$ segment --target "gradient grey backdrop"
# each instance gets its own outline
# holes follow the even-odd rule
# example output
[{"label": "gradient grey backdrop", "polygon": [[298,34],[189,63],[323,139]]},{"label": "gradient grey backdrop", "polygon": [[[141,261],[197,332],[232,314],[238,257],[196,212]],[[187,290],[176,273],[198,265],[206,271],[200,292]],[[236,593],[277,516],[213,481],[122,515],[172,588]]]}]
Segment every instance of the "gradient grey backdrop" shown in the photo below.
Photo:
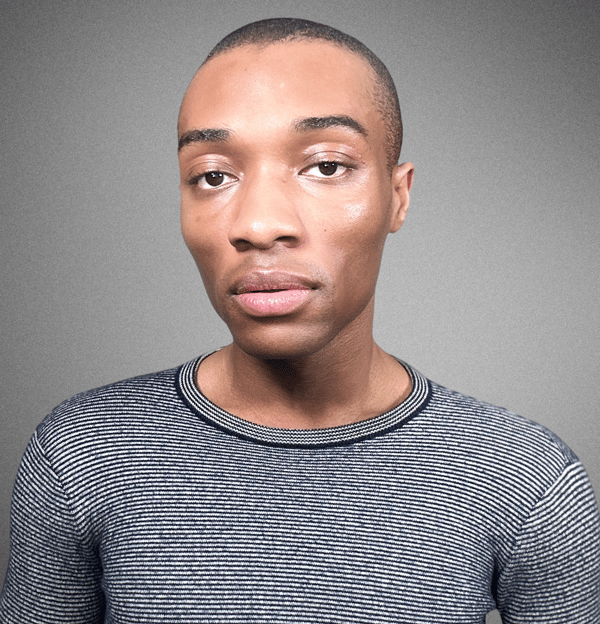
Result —
[{"label": "gradient grey backdrop", "polygon": [[178,229],[178,182],[175,123],[180,98],[198,65],[217,39],[250,20],[276,16],[298,16],[328,23],[361,39],[383,59],[397,82],[405,124],[404,158],[417,164],[410,214],[401,232],[390,238],[379,286],[376,336],[381,345],[442,384],[519,412],[553,429],[580,455],[600,492],[598,320],[600,156],[599,14],[596,2],[520,1],[356,1],[146,1],[96,2],[23,0],[2,3],[1,108],[2,112],[1,217],[2,314],[0,540],[0,574],[4,573],[7,556],[9,499],[20,456],[35,426],[57,403],[75,393],[122,378],[173,366],[228,341],[228,333],[210,307]]}]

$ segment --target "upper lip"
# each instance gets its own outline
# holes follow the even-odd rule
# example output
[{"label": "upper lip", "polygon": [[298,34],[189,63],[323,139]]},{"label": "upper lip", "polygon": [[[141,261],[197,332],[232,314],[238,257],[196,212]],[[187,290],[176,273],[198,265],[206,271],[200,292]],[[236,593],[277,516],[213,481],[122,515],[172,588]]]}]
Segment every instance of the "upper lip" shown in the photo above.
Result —
[{"label": "upper lip", "polygon": [[233,293],[237,295],[250,292],[257,292],[287,290],[311,289],[315,288],[315,284],[310,280],[304,276],[283,271],[254,271],[246,274],[234,284]]}]

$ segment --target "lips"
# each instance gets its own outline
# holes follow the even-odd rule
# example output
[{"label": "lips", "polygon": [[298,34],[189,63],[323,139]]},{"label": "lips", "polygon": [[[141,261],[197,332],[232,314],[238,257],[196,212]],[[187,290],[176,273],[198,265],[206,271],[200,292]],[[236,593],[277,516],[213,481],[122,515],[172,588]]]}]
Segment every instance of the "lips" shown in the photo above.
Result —
[{"label": "lips", "polygon": [[246,275],[236,283],[233,292],[233,297],[246,312],[253,316],[281,316],[291,314],[300,309],[309,300],[316,286],[309,280],[302,276],[285,272],[253,272]]}]

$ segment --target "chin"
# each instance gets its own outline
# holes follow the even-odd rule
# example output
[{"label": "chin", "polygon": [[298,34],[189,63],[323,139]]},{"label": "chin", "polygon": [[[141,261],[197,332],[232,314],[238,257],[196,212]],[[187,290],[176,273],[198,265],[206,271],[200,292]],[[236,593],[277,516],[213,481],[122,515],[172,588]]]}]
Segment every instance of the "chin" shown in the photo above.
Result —
[{"label": "chin", "polygon": [[266,331],[257,330],[243,335],[233,335],[235,344],[248,355],[263,360],[293,360],[305,358],[315,354],[322,349],[331,341],[331,337],[320,332],[287,328],[271,328]]}]

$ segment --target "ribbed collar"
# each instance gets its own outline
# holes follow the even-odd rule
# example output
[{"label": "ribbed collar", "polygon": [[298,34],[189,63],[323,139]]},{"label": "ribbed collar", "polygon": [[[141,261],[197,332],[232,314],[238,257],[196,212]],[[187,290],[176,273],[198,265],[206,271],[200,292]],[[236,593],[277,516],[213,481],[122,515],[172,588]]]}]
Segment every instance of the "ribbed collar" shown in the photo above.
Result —
[{"label": "ribbed collar", "polygon": [[287,429],[270,427],[253,423],[225,411],[210,401],[196,386],[196,372],[200,364],[210,353],[197,357],[179,368],[177,380],[178,388],[185,402],[201,419],[225,432],[263,445],[300,448],[322,447],[346,445],[381,435],[403,425],[423,410],[429,400],[431,391],[429,381],[416,370],[403,362],[399,361],[407,371],[412,381],[412,390],[408,397],[399,405],[380,415],[366,420],[334,427],[318,429]]}]

